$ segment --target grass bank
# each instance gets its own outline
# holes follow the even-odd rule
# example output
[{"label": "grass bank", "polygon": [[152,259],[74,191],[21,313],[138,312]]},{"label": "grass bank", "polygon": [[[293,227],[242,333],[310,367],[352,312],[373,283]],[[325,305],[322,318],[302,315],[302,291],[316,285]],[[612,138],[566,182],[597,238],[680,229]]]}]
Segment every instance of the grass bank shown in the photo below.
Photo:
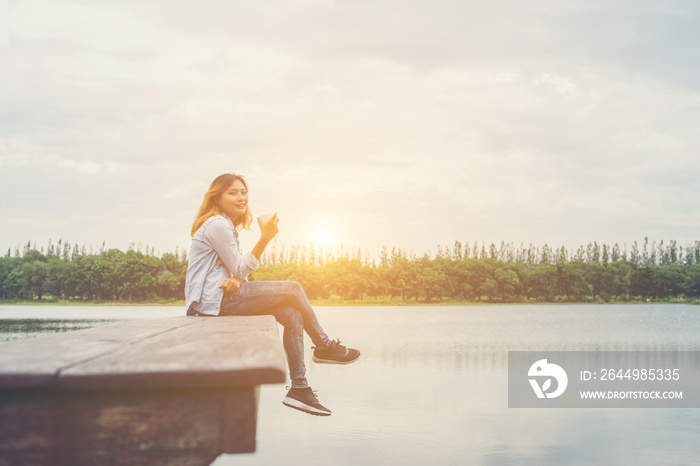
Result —
[{"label": "grass bank", "polygon": [[80,300],[50,299],[44,299],[40,300],[0,300],[0,305],[28,305],[35,306],[39,305],[56,306],[180,306],[185,307],[185,300],[153,300],[137,302],[123,301],[104,301],[94,300],[90,301]]},{"label": "grass bank", "polygon": [[[546,301],[529,300],[515,301],[485,300],[476,301],[458,300],[447,298],[432,300],[428,302],[424,300],[404,299],[397,297],[382,296],[378,297],[365,297],[361,299],[346,299],[335,295],[328,298],[313,299],[309,300],[313,306],[446,306],[515,305],[535,304],[540,305],[593,304],[652,304],[656,303],[675,304],[700,304],[700,299],[694,298],[688,299],[680,297],[651,300],[647,300],[640,297],[629,300],[614,300],[591,299],[580,301],[568,301],[564,300]],[[185,306],[185,300],[173,300],[159,299],[133,302],[127,301],[71,300],[46,298],[41,300],[0,300],[0,305],[19,305],[76,306]]]}]

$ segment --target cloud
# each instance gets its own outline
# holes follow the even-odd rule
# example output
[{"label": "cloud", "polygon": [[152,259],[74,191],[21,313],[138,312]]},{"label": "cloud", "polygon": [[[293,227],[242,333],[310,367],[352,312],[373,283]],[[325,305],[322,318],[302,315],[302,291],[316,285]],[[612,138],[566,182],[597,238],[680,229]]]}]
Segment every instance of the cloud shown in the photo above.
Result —
[{"label": "cloud", "polygon": [[[283,210],[288,221],[288,242],[303,241],[312,216],[345,217],[343,240],[374,248],[384,243],[404,244],[418,252],[462,238],[559,243],[602,239],[620,242],[652,233],[689,240],[697,229],[698,169],[697,38],[698,7],[691,2],[512,2],[407,1],[339,2],[308,0],[288,2],[98,2],[18,2],[10,6],[3,130],[7,141],[0,154],[0,182],[5,188],[2,226],[8,246],[34,238],[82,236],[80,240],[127,245],[130,241],[169,244],[163,250],[187,243],[187,226],[208,183],[221,172],[234,171],[248,175],[257,211]],[[89,235],[79,232],[85,222],[93,222]]]}]

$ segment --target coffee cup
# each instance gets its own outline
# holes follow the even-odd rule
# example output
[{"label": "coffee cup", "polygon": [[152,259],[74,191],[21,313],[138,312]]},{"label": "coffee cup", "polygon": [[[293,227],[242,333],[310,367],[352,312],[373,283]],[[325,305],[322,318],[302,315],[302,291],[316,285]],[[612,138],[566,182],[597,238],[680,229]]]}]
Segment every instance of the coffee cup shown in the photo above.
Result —
[{"label": "coffee cup", "polygon": [[268,213],[258,217],[259,220],[264,224],[264,223],[268,223],[276,213]]}]

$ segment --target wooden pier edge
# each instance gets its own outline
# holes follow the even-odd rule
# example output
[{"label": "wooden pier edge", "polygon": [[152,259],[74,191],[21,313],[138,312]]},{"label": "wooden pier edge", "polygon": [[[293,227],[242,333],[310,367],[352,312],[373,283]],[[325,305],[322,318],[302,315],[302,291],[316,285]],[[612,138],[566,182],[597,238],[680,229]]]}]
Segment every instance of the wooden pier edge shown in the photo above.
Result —
[{"label": "wooden pier edge", "polygon": [[260,383],[283,383],[286,378],[286,361],[273,316],[233,317],[180,317],[138,321],[0,344],[0,464],[62,465],[66,464],[149,465],[153,464],[208,465],[222,453],[254,452]]}]

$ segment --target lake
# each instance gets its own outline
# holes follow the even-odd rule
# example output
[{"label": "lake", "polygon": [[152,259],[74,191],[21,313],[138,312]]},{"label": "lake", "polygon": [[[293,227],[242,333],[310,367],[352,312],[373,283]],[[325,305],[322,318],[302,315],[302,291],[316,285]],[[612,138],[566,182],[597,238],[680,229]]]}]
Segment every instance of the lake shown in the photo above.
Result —
[{"label": "lake", "polygon": [[[307,350],[307,375],[321,402],[334,412],[327,418],[311,416],[281,405],[286,392],[284,384],[261,387],[256,454],[221,455],[213,465],[398,465],[415,464],[458,465],[665,464],[700,464],[700,409],[508,409],[507,350],[700,350],[700,307],[691,305],[637,304],[633,305],[528,305],[379,307],[316,307],[317,314],[328,335],[362,351],[361,360],[348,366],[314,364]],[[181,307],[30,306],[0,306],[0,339],[8,340],[55,331],[67,331],[132,319],[182,315]]]}]

